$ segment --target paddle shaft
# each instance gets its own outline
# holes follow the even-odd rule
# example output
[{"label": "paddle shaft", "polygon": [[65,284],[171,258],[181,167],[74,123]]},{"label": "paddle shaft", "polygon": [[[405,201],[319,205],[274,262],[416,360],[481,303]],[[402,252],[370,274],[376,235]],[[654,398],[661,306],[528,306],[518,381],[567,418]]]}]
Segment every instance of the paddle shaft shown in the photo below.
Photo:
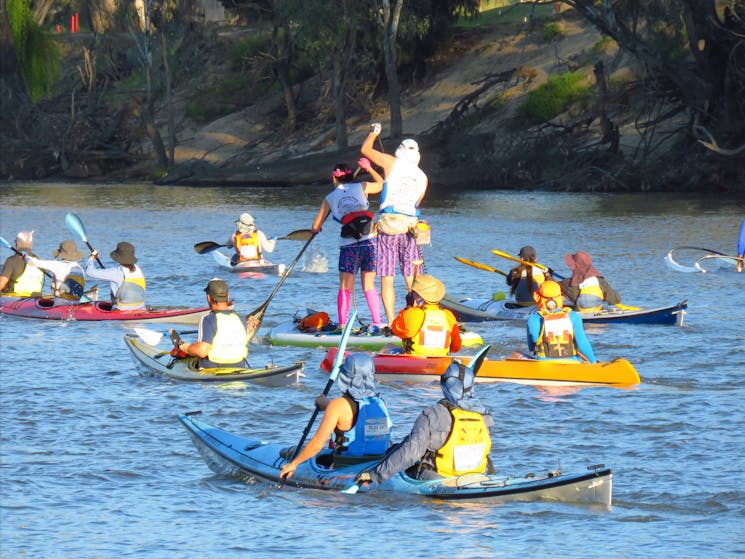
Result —
[{"label": "paddle shaft", "polygon": [[[538,267],[540,269],[544,271],[548,271],[550,269],[548,267],[539,263],[526,261],[499,250],[495,249],[491,251],[494,254],[502,257],[525,265]],[[559,279],[565,279],[563,276],[555,272],[551,275]]]},{"label": "paddle shaft", "polygon": [[497,273],[502,275],[506,277],[508,274],[500,270],[482,263],[477,262],[468,260],[464,258],[458,257],[453,257],[458,261],[467,265],[486,271]]},{"label": "paddle shaft", "polygon": [[[356,309],[353,309],[348,317],[339,345],[332,370],[326,385],[322,393],[325,396],[327,396],[339,373],[348,341],[357,313]],[[300,453],[315,420],[320,410],[319,406],[315,404],[313,413],[303,432],[300,440],[294,450],[289,462],[292,462]],[[282,487],[286,478],[282,477],[279,482],[279,487]]]},{"label": "paddle shaft", "polygon": [[247,330],[248,342],[254,337],[262,321],[267,307],[282,285],[289,276],[291,272],[310,244],[317,233],[312,233],[310,237],[305,243],[295,258],[283,273],[280,279],[267,299],[256,309],[246,317],[248,325]]}]

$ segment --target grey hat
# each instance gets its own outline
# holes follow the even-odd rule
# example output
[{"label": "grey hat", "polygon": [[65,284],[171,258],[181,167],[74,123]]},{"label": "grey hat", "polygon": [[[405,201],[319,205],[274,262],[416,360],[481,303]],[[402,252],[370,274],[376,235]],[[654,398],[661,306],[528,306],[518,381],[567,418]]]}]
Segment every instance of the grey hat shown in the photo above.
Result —
[{"label": "grey hat", "polygon": [[213,278],[208,282],[207,286],[204,290],[214,302],[224,302],[228,300],[229,290],[227,283],[225,281],[218,278]]},{"label": "grey hat", "polygon": [[523,246],[519,252],[519,256],[521,259],[528,260],[531,258],[536,259],[536,253],[535,249],[531,246]]},{"label": "grey hat", "polygon": [[126,265],[133,265],[137,262],[137,258],[135,256],[135,249],[133,245],[127,242],[119,242],[116,249],[110,253],[110,257],[119,264]]},{"label": "grey hat", "polygon": [[239,231],[243,232],[247,232],[251,229],[255,228],[254,221],[253,217],[248,213],[242,213],[239,219],[235,221],[235,223]]},{"label": "grey hat", "polygon": [[76,244],[73,240],[64,240],[60,245],[59,249],[54,249],[52,252],[53,257],[70,261],[78,261],[84,256],[83,252],[78,250]]}]

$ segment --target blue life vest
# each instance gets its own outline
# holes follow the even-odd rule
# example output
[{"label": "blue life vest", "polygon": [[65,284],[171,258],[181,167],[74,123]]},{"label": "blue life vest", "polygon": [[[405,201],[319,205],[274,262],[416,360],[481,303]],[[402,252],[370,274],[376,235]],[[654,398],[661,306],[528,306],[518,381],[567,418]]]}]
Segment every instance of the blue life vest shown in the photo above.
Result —
[{"label": "blue life vest", "polygon": [[383,455],[391,444],[391,422],[385,402],[378,396],[372,396],[356,401],[359,407],[355,424],[352,429],[336,437],[336,451],[340,454],[351,456]]}]

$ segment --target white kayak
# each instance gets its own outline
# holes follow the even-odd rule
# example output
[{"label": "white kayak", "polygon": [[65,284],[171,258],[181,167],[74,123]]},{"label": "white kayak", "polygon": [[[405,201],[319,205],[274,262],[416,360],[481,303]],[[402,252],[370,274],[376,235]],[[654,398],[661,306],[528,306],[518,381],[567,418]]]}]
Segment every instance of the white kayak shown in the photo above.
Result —
[{"label": "white kayak", "polygon": [[[313,347],[338,347],[342,335],[337,330],[313,332],[303,332],[299,330],[297,321],[289,321],[273,327],[268,334],[269,343],[273,345],[284,346]],[[347,343],[347,347],[371,351],[375,351],[390,345],[401,346],[401,339],[396,336],[371,335],[360,329],[352,331]],[[482,345],[483,341],[480,335],[472,331],[461,329],[462,347],[468,347]]]},{"label": "white kayak", "polygon": [[218,250],[211,251],[211,253],[216,263],[222,268],[235,273],[242,273],[265,274],[281,276],[285,270],[285,264],[275,264],[263,259],[254,261],[245,261],[235,264],[231,264],[231,257]]}]

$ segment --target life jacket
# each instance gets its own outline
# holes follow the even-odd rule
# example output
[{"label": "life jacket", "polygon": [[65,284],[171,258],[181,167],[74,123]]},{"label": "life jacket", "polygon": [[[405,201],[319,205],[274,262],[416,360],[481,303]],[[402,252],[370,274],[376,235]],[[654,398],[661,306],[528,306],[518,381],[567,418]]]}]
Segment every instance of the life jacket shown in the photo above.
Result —
[{"label": "life jacket", "polygon": [[515,300],[522,306],[532,306],[536,304],[533,295],[534,291],[545,281],[545,276],[539,268],[532,266],[532,283],[528,277],[527,270],[523,269],[521,272],[521,276],[515,289]]},{"label": "life jacket", "polygon": [[258,231],[254,231],[245,233],[237,232],[234,237],[234,246],[240,261],[255,260],[261,260],[262,256],[260,247]]},{"label": "life jacket", "polygon": [[416,355],[445,356],[449,354],[451,339],[451,333],[453,325],[451,318],[451,314],[435,305],[425,303],[422,308],[424,316],[423,323],[418,333],[411,338],[410,349],[410,353]]},{"label": "life jacket", "polygon": [[453,477],[466,474],[486,472],[491,445],[491,436],[481,413],[461,409],[446,401],[441,401],[449,410],[453,419],[451,430],[445,443],[435,454],[434,462],[437,473],[444,477]]},{"label": "life jacket", "polygon": [[598,277],[592,276],[579,284],[579,293],[575,305],[576,310],[582,312],[592,312],[602,310],[602,303],[604,298],[604,294],[599,284]]},{"label": "life jacket", "polygon": [[571,322],[570,313],[566,311],[562,311],[554,313],[548,313],[541,311],[542,323],[540,332],[535,347],[535,352],[538,357],[549,358],[569,358],[577,355],[577,352],[574,341],[574,330]]},{"label": "life jacket", "polygon": [[78,300],[83,296],[85,288],[85,279],[82,267],[78,264],[74,264],[61,284],[55,294],[56,297],[72,300]]},{"label": "life jacket", "polygon": [[417,205],[419,200],[426,190],[427,180],[425,173],[416,165],[410,162],[397,159],[394,163],[390,173],[386,178],[380,198],[380,213],[386,213],[390,212],[412,216],[419,216]]},{"label": "life jacket", "polygon": [[323,311],[314,312],[307,315],[300,320],[297,327],[300,331],[305,332],[312,333],[320,331],[322,328],[330,323],[330,319],[329,314]]},{"label": "life jacket", "polygon": [[374,220],[374,215],[369,209],[369,203],[362,183],[347,183],[338,185],[326,198],[334,220],[342,224],[341,237],[347,239],[366,240],[372,237],[372,228]]},{"label": "life jacket", "polygon": [[145,302],[146,281],[140,268],[136,265],[134,271],[131,271],[127,268],[123,266],[121,268],[124,275],[124,281],[118,289],[114,297],[114,302],[117,308],[129,310],[144,308]]},{"label": "life jacket", "polygon": [[11,291],[15,294],[26,297],[41,293],[43,288],[44,280],[44,274],[42,270],[34,266],[27,265],[24,260],[25,267],[23,273],[15,280]]},{"label": "life jacket", "polygon": [[248,354],[248,342],[245,325],[237,313],[233,312],[213,312],[216,317],[216,329],[207,358],[210,361],[217,364],[235,364],[245,360]]},{"label": "life jacket", "polygon": [[385,402],[378,396],[367,397],[360,400],[355,400],[349,395],[345,393],[345,397],[353,407],[358,406],[354,425],[351,430],[344,432],[335,432],[334,453],[350,456],[358,456],[381,455],[387,451],[391,443],[391,429],[392,423]]}]

